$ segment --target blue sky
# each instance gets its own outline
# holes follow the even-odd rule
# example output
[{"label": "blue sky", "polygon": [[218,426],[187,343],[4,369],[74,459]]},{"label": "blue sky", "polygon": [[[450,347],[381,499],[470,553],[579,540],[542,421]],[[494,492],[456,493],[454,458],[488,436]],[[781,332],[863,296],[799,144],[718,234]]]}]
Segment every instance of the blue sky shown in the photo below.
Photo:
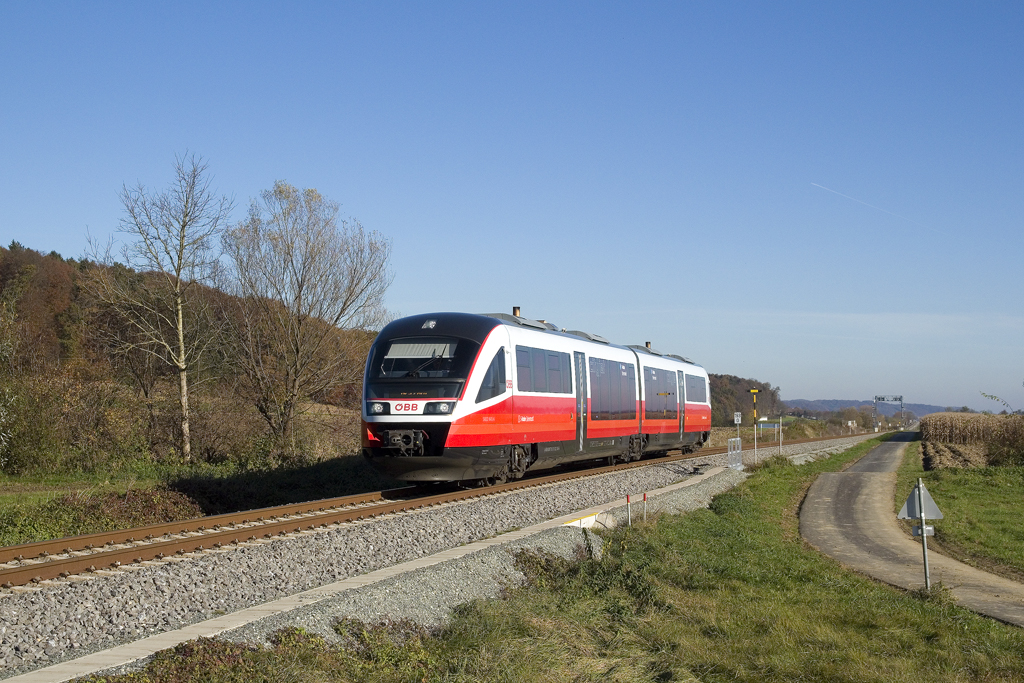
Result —
[{"label": "blue sky", "polygon": [[342,214],[392,238],[394,279],[387,305],[401,315],[442,310],[490,312],[521,306],[525,315],[692,357],[711,371],[756,378],[781,387],[783,398],[870,398],[876,394],[902,394],[910,402],[993,408],[978,392],[993,393],[1024,409],[1022,246],[1024,242],[1024,5],[1017,3],[416,3],[4,3],[0,9],[0,241],[77,257],[86,251],[86,231],[102,241],[113,233],[123,212],[117,196],[124,183],[163,188],[170,180],[175,154],[191,151],[208,160],[217,190],[235,199],[238,220],[251,198],[280,179],[319,191],[342,204]]}]

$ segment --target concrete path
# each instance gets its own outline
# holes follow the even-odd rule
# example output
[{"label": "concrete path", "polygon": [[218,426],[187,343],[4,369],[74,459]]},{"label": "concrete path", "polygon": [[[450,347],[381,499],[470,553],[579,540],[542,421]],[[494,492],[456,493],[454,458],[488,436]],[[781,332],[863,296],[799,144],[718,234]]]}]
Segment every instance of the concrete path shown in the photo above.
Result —
[{"label": "concrete path", "polygon": [[[896,473],[911,435],[906,434],[876,447],[845,472],[821,474],[811,487],[800,511],[800,531],[803,538],[818,549],[850,568],[884,582],[906,589],[918,589],[924,586],[921,542],[912,539],[898,526],[894,509]],[[932,586],[939,582],[951,589],[959,604],[972,610],[1008,623],[1024,627],[1024,585],[977,569],[938,554],[929,549],[929,563]]]}]

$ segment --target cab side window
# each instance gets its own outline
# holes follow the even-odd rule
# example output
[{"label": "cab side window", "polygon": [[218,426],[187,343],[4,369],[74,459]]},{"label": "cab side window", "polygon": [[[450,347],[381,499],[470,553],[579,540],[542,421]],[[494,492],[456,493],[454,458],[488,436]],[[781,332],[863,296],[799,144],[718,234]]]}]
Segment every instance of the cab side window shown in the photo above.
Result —
[{"label": "cab side window", "polygon": [[488,367],[476,399],[476,404],[499,395],[506,391],[505,355],[505,350],[503,346],[498,351]]}]

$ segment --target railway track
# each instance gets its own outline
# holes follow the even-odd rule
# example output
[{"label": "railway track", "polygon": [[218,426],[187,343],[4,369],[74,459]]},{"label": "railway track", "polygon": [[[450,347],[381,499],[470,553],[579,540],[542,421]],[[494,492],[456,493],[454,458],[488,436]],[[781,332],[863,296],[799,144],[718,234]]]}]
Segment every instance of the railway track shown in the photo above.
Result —
[{"label": "railway track", "polygon": [[[416,486],[226,514],[109,532],[98,533],[0,548],[0,587],[11,588],[74,575],[233,546],[244,543],[339,525],[391,514],[633,468],[726,453],[725,448],[711,448],[692,454],[677,453],[655,459],[530,477],[507,483],[478,489],[437,491],[435,486]],[[841,436],[788,441],[793,444],[849,438]]]}]

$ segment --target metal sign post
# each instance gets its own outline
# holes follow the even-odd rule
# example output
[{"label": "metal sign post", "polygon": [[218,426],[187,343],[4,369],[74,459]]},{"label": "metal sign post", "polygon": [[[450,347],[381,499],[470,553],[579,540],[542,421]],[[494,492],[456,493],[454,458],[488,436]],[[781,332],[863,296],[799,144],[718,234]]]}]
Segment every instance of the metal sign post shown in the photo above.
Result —
[{"label": "metal sign post", "polygon": [[737,428],[737,438],[740,438],[740,426],[742,419],[742,412],[734,412],[734,422]]},{"label": "metal sign post", "polygon": [[934,527],[926,524],[927,518],[936,519],[942,519],[943,515],[924,486],[921,477],[898,514],[898,519],[919,519],[920,527],[913,527],[914,536],[920,535],[922,540],[925,586],[928,591],[931,587],[927,548],[927,536],[934,535]]}]

